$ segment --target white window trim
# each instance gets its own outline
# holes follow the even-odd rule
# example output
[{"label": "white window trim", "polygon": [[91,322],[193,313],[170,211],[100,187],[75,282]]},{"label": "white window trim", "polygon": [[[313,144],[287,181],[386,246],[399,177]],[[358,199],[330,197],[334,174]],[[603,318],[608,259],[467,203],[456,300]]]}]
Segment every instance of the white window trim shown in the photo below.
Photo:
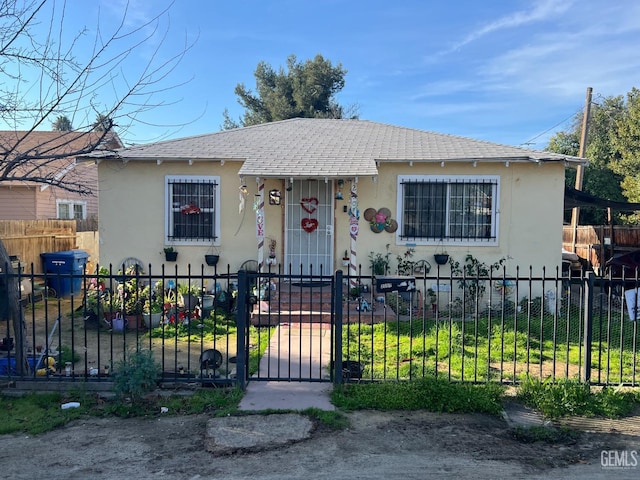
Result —
[{"label": "white window trim", "polygon": [[[87,218],[87,201],[72,200],[60,199],[56,199],[56,219],[63,219],[59,215],[59,209],[60,205],[64,204],[69,206],[69,210],[72,214],[74,210],[74,206],[78,205],[82,207],[82,218],[83,220]],[[75,219],[75,216],[70,219]]]},{"label": "white window trim", "polygon": [[217,186],[215,189],[215,204],[217,207],[214,217],[216,237],[211,244],[217,246],[221,246],[221,214],[220,191],[221,189],[220,176],[184,175],[165,175],[164,225],[165,245],[194,245],[198,246],[209,245],[207,242],[191,240],[180,240],[169,238],[169,233],[170,213],[167,207],[170,202],[170,193],[169,182],[192,181],[197,181],[214,182]]},{"label": "white window trim", "polygon": [[[397,206],[396,217],[398,224],[395,237],[396,245],[405,245],[409,244],[414,245],[436,246],[440,245],[447,246],[496,246],[499,244],[500,206],[500,189],[501,177],[498,175],[398,175],[397,180]],[[491,239],[458,239],[446,238],[441,241],[438,239],[414,239],[408,240],[401,237],[403,229],[402,220],[403,222],[404,198],[402,184],[404,182],[433,182],[431,181],[448,182],[476,182],[489,181],[495,183],[495,187],[494,206],[492,214],[492,223],[495,228],[495,238]]]}]

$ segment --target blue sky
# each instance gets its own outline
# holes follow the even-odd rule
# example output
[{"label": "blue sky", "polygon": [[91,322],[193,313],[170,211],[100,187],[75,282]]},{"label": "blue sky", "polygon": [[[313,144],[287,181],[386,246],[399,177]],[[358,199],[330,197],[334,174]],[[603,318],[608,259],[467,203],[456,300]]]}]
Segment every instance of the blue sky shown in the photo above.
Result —
[{"label": "blue sky", "polygon": [[[337,99],[344,105],[358,104],[361,119],[509,144],[542,149],[555,131],[568,128],[574,115],[583,109],[587,87],[593,87],[595,103],[603,96],[624,95],[634,86],[640,87],[640,3],[635,0],[442,0],[333,0],[315,1],[293,0],[175,0],[162,24],[169,32],[158,57],[180,50],[185,41],[197,41],[164,83],[171,85],[189,82],[156,94],[153,101],[169,104],[146,113],[124,135],[128,142],[142,143],[157,140],[219,131],[225,107],[235,119],[242,113],[233,90],[239,81],[253,89],[255,67],[262,59],[276,68],[284,66],[288,55],[295,54],[301,61],[321,54],[335,64],[340,62],[347,71],[345,87]],[[125,0],[71,1],[67,5],[66,29],[95,28],[97,20],[105,30],[122,18]],[[127,26],[139,25],[172,2],[161,0],[130,0]],[[131,63],[131,71],[148,60],[153,45],[147,45]]]}]

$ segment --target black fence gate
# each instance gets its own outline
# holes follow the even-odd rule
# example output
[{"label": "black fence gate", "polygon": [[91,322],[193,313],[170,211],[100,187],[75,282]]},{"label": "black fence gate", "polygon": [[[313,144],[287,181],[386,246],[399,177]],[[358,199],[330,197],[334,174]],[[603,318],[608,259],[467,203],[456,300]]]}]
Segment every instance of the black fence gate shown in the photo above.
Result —
[{"label": "black fence gate", "polygon": [[[334,380],[334,366],[336,322],[341,318],[341,293],[341,281],[338,275],[333,276],[250,272],[241,270],[238,274],[238,299],[243,299],[244,308],[239,308],[237,314],[238,331],[245,332],[242,347],[245,353],[242,367],[238,364],[238,371],[244,371],[242,385],[247,381],[285,381],[330,382]],[[260,352],[259,358],[251,359],[251,353],[256,350]],[[242,348],[239,342],[238,351]]]}]

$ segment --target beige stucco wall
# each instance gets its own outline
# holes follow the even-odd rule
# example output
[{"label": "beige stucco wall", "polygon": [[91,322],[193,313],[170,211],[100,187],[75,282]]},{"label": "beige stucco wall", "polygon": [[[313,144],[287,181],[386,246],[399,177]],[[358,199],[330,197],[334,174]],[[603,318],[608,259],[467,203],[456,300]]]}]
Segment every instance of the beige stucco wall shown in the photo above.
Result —
[{"label": "beige stucco wall", "polygon": [[[115,269],[125,258],[134,257],[159,269],[164,260],[164,237],[165,175],[220,175],[221,228],[218,252],[220,256],[218,271],[228,265],[235,272],[245,260],[257,259],[257,242],[253,204],[257,188],[256,179],[247,179],[247,193],[243,212],[239,212],[239,190],[240,182],[238,174],[240,163],[228,161],[222,166],[217,162],[195,162],[190,166],[185,162],[164,162],[158,165],[154,162],[102,162],[99,167],[100,213],[99,233],[100,237],[100,260],[102,265],[113,264]],[[189,263],[194,273],[200,273],[205,253],[214,253],[208,245],[175,245],[179,261],[166,263],[167,271],[173,272],[176,264],[185,274]],[[281,260],[282,228],[280,219],[284,206],[265,208],[265,222],[268,227],[267,235],[276,238],[278,245],[278,256]],[[266,191],[272,188],[282,188],[282,181],[270,180],[266,182]],[[205,266],[205,272],[213,272],[213,267]]]},{"label": "beige stucco wall", "polygon": [[[396,192],[398,175],[500,175],[500,201],[499,242],[497,246],[466,246],[444,245],[450,256],[461,263],[469,253],[483,262],[492,263],[507,256],[507,269],[514,274],[516,266],[520,266],[520,273],[529,274],[529,265],[534,267],[534,274],[541,275],[543,266],[555,274],[555,268],[561,263],[563,197],[564,193],[564,167],[560,164],[545,164],[539,167],[532,164],[511,164],[507,167],[500,163],[480,164],[476,167],[466,162],[457,164],[410,166],[406,163],[380,164],[378,180],[374,183],[371,178],[360,178],[358,182],[358,199],[361,216],[359,224],[360,230],[357,242],[358,260],[363,266],[363,271],[369,274],[368,255],[371,251],[384,253],[386,244],[390,244],[392,268],[397,265],[396,257],[406,251],[406,243],[397,240],[396,235],[388,232],[373,233],[361,214],[368,208],[390,208],[394,219],[398,217]],[[349,248],[348,225],[348,213],[342,213],[342,206],[350,201],[345,193],[345,200],[336,200],[336,267],[339,268],[344,250]],[[414,259],[426,259],[436,268],[432,255],[441,248],[436,245],[426,246],[416,245]],[[442,271],[449,273],[447,265]]]},{"label": "beige stucco wall", "polygon": [[[452,258],[461,262],[468,253],[487,263],[491,263],[503,257],[508,257],[507,268],[512,275],[518,265],[522,274],[528,274],[531,265],[534,275],[541,275],[543,265],[549,273],[554,273],[561,260],[564,168],[561,164],[546,164],[542,165],[513,163],[508,167],[501,163],[480,164],[476,167],[466,163],[413,165],[406,163],[382,163],[379,168],[380,173],[375,182],[370,178],[359,178],[357,191],[360,214],[360,231],[357,243],[358,263],[362,264],[364,273],[369,274],[368,255],[370,251],[385,252],[385,244],[390,244],[392,268],[396,266],[396,257],[406,250],[406,244],[397,242],[395,233],[373,233],[362,216],[366,208],[390,208],[393,218],[398,216],[396,199],[397,175],[402,174],[500,175],[500,202],[499,243],[495,246],[445,246]],[[228,264],[234,272],[245,260],[257,258],[254,200],[257,189],[256,178],[245,178],[248,191],[243,212],[239,212],[239,162],[227,161],[224,165],[214,162],[164,162],[158,165],[154,162],[101,162],[100,167],[100,264],[117,264],[127,257],[134,257],[158,267],[165,261],[161,253],[164,246],[164,177],[168,174],[219,175],[221,179],[221,228],[219,269]],[[343,212],[343,206],[349,204],[350,179],[344,179],[343,200],[335,200],[334,267],[339,270],[344,250],[350,248],[348,214]],[[277,239],[278,260],[282,262],[284,206],[270,206],[265,198],[265,224],[267,237]],[[199,272],[208,246],[178,246],[179,255],[177,265],[186,272],[187,265],[191,264],[192,271]],[[415,247],[415,259],[427,259],[436,268],[433,258],[437,245]],[[265,195],[271,188],[278,188],[285,194],[284,182],[270,178],[265,184]],[[174,264],[168,263],[167,267],[173,272]],[[213,268],[205,266],[205,273]],[[448,273],[448,265],[442,271]]]}]

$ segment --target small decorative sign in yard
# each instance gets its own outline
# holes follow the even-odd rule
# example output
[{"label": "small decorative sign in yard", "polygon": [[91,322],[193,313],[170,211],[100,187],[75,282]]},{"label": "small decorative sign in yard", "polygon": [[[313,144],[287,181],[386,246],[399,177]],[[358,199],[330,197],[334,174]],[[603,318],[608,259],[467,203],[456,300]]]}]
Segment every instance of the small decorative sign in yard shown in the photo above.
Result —
[{"label": "small decorative sign in yard", "polygon": [[415,277],[411,276],[388,276],[384,277],[378,277],[376,280],[376,285],[377,291],[381,293],[394,292],[411,292],[416,290],[416,286]]},{"label": "small decorative sign in yard", "polygon": [[630,321],[636,321],[638,318],[638,310],[640,307],[640,289],[636,288],[636,289],[625,290],[625,299],[628,311]]}]

